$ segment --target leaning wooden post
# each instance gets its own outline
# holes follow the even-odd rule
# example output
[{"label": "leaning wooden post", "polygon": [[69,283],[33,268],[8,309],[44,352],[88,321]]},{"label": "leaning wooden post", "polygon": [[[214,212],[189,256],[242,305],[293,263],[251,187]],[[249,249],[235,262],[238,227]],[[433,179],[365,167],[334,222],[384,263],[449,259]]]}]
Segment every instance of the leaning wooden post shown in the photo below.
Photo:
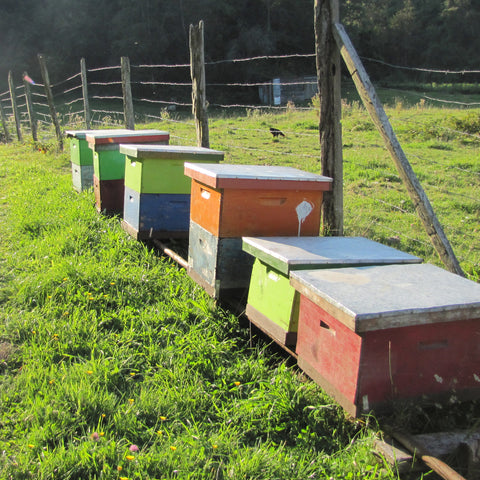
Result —
[{"label": "leaning wooden post", "polygon": [[10,70],[8,77],[9,88],[12,108],[13,113],[15,122],[18,141],[22,142],[23,140],[20,123],[20,119],[19,117],[16,98],[15,89],[14,85],[12,72]]},{"label": "leaning wooden post", "polygon": [[197,138],[197,145],[201,147],[209,148],[209,132],[207,110],[205,73],[204,52],[204,24],[201,20],[197,27],[190,25],[190,59],[192,86],[192,109],[195,119]]},{"label": "leaning wooden post", "polygon": [[4,134],[5,140],[7,143],[11,141],[11,138],[8,130],[7,121],[6,115],[2,104],[2,100],[0,98],[0,114],[3,127]]},{"label": "leaning wooden post", "polygon": [[123,95],[124,111],[124,115],[125,125],[127,129],[135,130],[135,125],[133,103],[132,95],[131,90],[131,83],[130,79],[131,75],[129,57],[121,57],[121,65],[122,87]]},{"label": "leaning wooden post", "polygon": [[52,91],[50,85],[49,76],[45,60],[43,55],[39,54],[38,58],[45,91],[53,124],[54,124],[58,143],[59,149],[63,151],[63,141],[62,134],[58,120],[55,106]]},{"label": "leaning wooden post", "polygon": [[84,113],[85,125],[86,129],[90,129],[91,122],[91,118],[89,104],[88,93],[87,78],[87,74],[86,63],[85,58],[82,58],[80,62],[81,70],[82,91],[83,97]]},{"label": "leaning wooden post", "polygon": [[315,0],[315,25],[316,59],[319,99],[319,132],[321,151],[322,174],[333,179],[331,191],[324,194],[322,209],[322,217],[323,221],[322,230],[323,235],[343,236],[343,166],[342,143],[341,114],[341,83],[340,54],[332,32],[334,23],[339,21],[339,0]]},{"label": "leaning wooden post", "polygon": [[374,87],[353,45],[344,28],[341,24],[335,24],[334,35],[342,56],[365,106],[382,137],[403,182],[430,239],[441,259],[449,271],[465,276],[449,242],[418,179],[415,174],[395,134],[381,103],[378,98]]},{"label": "leaning wooden post", "polygon": [[27,72],[24,72],[23,79],[25,92],[27,111],[29,118],[30,125],[31,129],[32,137],[35,143],[38,139],[37,134],[37,121],[33,107],[33,104],[31,94],[31,90],[30,83],[25,79],[29,77],[28,76]]}]

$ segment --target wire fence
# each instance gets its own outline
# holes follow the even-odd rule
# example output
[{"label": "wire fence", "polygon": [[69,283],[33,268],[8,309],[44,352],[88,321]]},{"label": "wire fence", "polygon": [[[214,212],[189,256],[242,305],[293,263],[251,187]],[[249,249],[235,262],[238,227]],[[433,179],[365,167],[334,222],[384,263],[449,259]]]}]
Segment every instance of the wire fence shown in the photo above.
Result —
[{"label": "wire fence", "polygon": [[[433,106],[464,111],[479,118],[480,95],[474,82],[468,84],[468,78],[478,78],[479,70],[454,71],[394,65],[376,59],[364,58],[366,65],[375,64],[374,78],[380,98],[399,114],[392,115],[392,123],[414,168],[422,172],[420,180],[430,199],[464,270],[470,278],[478,280],[480,276],[480,246],[478,241],[480,212],[480,201],[475,192],[480,185],[479,132],[454,124],[448,124],[421,114]],[[210,116],[210,136],[213,148],[225,151],[225,162],[292,165],[320,173],[320,153],[316,99],[315,54],[299,54],[218,60],[206,63],[206,85]],[[343,130],[345,234],[365,236],[418,255],[435,263],[439,261],[385,149],[380,143],[366,112],[359,104],[359,98],[347,79],[342,92],[344,99]],[[159,123],[170,132],[172,143],[196,145],[196,133],[192,113],[190,64],[159,65],[132,65],[131,84],[136,123],[147,124]],[[121,65],[87,69],[88,87],[92,128],[123,126],[124,119]],[[65,128],[84,128],[84,102],[81,77],[79,73],[51,85],[61,124]],[[36,121],[40,124],[39,142],[52,136],[52,123],[44,87],[41,83],[34,83],[31,88]],[[15,87],[21,128],[27,136],[30,131],[25,86]],[[11,92],[0,93],[0,103],[10,132],[14,131]],[[281,122],[286,138],[280,141],[270,138],[267,127],[270,122]],[[455,153],[455,144],[468,146],[463,161]],[[393,77],[392,72],[401,72],[403,81],[388,84],[384,79]],[[230,120],[249,117],[251,122]],[[285,71],[306,73],[287,75]]]}]

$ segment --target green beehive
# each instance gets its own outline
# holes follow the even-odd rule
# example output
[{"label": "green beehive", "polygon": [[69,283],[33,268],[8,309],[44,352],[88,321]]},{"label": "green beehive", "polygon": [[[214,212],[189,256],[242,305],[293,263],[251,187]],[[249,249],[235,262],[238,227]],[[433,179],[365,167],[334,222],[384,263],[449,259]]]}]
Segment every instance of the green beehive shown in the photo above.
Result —
[{"label": "green beehive", "polygon": [[421,263],[421,259],[370,240],[359,237],[265,237],[261,238],[243,237],[243,250],[255,257],[250,284],[246,312],[249,319],[282,345],[291,346],[295,345],[298,327],[298,305],[299,295],[290,284],[289,275],[291,271],[358,266],[395,264],[402,263]]},{"label": "green beehive", "polygon": [[144,194],[166,193],[190,195],[191,187],[191,178],[184,174],[184,162],[199,163],[217,163],[224,159],[223,152],[200,147],[164,145],[147,145],[132,144],[120,146],[120,152],[126,156],[125,169],[125,186],[137,192]]}]

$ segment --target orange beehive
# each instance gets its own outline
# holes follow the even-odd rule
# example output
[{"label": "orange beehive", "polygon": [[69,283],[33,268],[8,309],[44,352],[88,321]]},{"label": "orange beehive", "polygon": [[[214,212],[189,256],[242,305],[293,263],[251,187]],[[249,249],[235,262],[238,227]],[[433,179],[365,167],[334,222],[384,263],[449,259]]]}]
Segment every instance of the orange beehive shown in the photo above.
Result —
[{"label": "orange beehive", "polygon": [[314,236],[319,234],[321,209],[323,192],[330,189],[332,179],[288,167],[272,167],[245,165],[207,164],[202,165],[185,163],[185,175],[192,177],[191,204],[191,220],[217,237],[264,236]]},{"label": "orange beehive", "polygon": [[202,285],[209,294],[217,298],[221,296],[221,291],[244,289],[248,287],[253,262],[249,255],[242,251],[242,236],[318,236],[320,228],[320,220],[323,191],[330,189],[331,179],[289,167],[215,164],[201,164],[185,163],[185,175],[192,177],[190,217],[188,274]]}]

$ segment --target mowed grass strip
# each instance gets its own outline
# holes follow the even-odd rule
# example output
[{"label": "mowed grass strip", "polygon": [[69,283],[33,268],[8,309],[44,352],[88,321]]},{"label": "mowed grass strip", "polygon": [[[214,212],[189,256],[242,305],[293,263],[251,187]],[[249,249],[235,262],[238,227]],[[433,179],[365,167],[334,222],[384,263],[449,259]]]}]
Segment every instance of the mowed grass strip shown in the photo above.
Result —
[{"label": "mowed grass strip", "polygon": [[76,193],[72,188],[68,153],[42,153],[28,145],[0,145],[0,478],[11,479],[203,479],[300,479],[313,478],[364,479],[397,478],[397,473],[377,462],[371,449],[376,433],[362,421],[351,421],[330,398],[260,339],[250,345],[247,328],[236,317],[213,304],[211,300],[173,261],[156,256],[155,252],[124,234],[117,218],[107,218],[95,213],[93,192]]}]

